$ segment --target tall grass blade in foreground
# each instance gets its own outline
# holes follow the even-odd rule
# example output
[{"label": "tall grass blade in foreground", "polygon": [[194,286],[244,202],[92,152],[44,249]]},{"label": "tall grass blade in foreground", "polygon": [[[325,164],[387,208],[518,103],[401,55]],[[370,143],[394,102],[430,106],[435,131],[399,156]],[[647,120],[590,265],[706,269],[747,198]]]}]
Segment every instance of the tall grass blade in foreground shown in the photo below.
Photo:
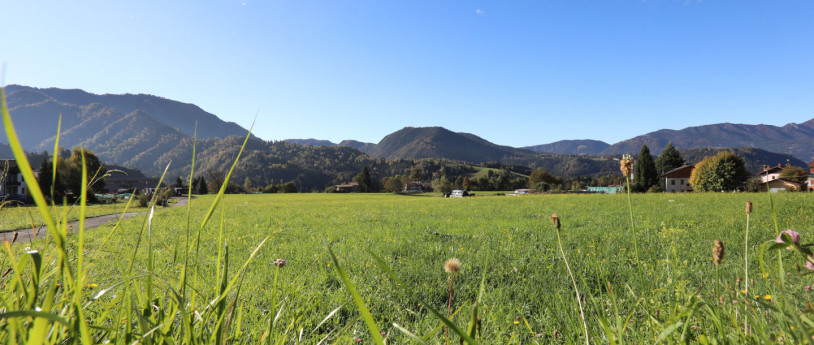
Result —
[{"label": "tall grass blade in foreground", "polygon": [[[628,207],[630,223],[630,230],[632,235],[634,239],[635,257],[637,268],[640,264],[638,245],[638,237],[635,230],[631,198],[631,181],[630,176],[632,172],[632,168],[633,160],[632,156],[628,155],[624,155],[620,161],[620,169],[626,180],[627,194]],[[640,274],[641,272],[641,268],[639,268]]]},{"label": "tall grass blade in foreground", "polygon": [[[20,143],[7,108],[5,93],[5,88],[0,88],[0,108],[2,112],[2,119],[8,141],[14,156],[18,163],[18,167],[31,193],[40,214],[45,222],[49,232],[59,248],[62,262],[67,264],[67,250],[65,246],[64,239],[59,234],[53,219],[49,211],[47,202],[30,166],[28,159]],[[67,273],[71,275],[70,269]]]},{"label": "tall grass blade in foreground", "polygon": [[368,329],[371,336],[376,344],[384,345],[383,340],[379,329],[374,320],[370,311],[365,305],[364,301],[342,266],[339,263],[330,246],[326,245],[326,248],[339,275],[346,289],[351,294],[352,298],[358,309]]},{"label": "tall grass blade in foreground", "polygon": [[586,344],[589,344],[589,337],[582,304],[581,299],[576,282],[562,246],[561,237],[560,238],[561,223],[558,214],[553,214],[550,218],[556,230],[558,246],[567,268],[567,270],[572,281],[578,304],[580,312],[580,316],[583,326],[585,337]]},{"label": "tall grass blade in foreground", "polygon": [[59,119],[58,117],[57,133],[55,137],[55,141],[53,150],[52,161],[52,178],[50,188],[50,193],[52,204],[53,205],[57,204],[54,198],[55,190],[55,186],[57,178],[57,161],[58,155],[60,134],[61,132],[62,115],[60,114]]},{"label": "tall grass blade in foreground", "polygon": [[[746,227],[744,245],[744,262],[745,260],[744,272],[745,280],[744,278],[745,287],[744,291],[745,295],[749,296],[749,286],[748,263],[748,252],[749,226],[750,216],[752,212],[753,206],[752,201],[747,201],[745,206],[746,216]],[[746,309],[744,309],[744,334],[748,336],[748,317],[746,313]]]}]

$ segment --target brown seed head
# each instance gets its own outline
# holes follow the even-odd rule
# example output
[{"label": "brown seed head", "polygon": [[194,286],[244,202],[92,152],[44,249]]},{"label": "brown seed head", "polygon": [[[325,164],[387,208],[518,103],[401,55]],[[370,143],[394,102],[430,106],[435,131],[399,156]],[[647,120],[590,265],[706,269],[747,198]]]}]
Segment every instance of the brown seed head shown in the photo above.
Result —
[{"label": "brown seed head", "polygon": [[550,219],[552,223],[556,228],[559,231],[561,227],[559,217],[556,213],[550,216]]},{"label": "brown seed head", "polygon": [[746,204],[746,212],[747,214],[751,214],[752,213],[753,205],[751,201],[747,201]]},{"label": "brown seed head", "polygon": [[448,260],[447,260],[444,265],[444,270],[448,273],[452,274],[457,273],[461,270],[462,265],[460,261],[456,258],[452,258]]},{"label": "brown seed head", "polygon": [[724,253],[725,251],[723,242],[719,240],[714,241],[713,252],[713,261],[716,266],[719,266],[723,259]]},{"label": "brown seed head", "polygon": [[620,161],[620,169],[623,175],[623,176],[627,177],[631,175],[632,169],[633,160],[632,156],[625,154],[627,155],[623,155],[622,159]]}]

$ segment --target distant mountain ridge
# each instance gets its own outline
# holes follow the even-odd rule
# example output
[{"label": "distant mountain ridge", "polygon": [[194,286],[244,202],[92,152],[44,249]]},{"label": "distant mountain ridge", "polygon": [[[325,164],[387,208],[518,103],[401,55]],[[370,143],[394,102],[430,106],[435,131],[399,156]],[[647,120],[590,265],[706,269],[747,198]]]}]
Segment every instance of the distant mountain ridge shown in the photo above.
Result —
[{"label": "distant mountain ridge", "polygon": [[337,145],[339,146],[346,146],[354,148],[363,152],[369,155],[373,150],[375,148],[376,144],[371,143],[367,143],[354,140],[344,140]]},{"label": "distant mountain ridge", "polygon": [[[781,127],[768,125],[718,124],[691,127],[680,130],[663,129],[611,145],[597,140],[564,140],[548,144],[517,148],[495,144],[472,133],[455,132],[442,127],[405,127],[386,136],[376,144],[345,140],[337,144],[327,140],[311,139],[288,139],[276,144],[253,138],[243,155],[251,169],[271,169],[276,173],[262,175],[277,182],[283,177],[298,176],[297,169],[307,169],[312,179],[331,182],[334,177],[325,176],[313,162],[305,162],[303,157],[340,159],[353,159],[359,162],[376,162],[421,159],[438,159],[476,163],[490,162],[544,169],[561,176],[580,176],[618,173],[618,163],[607,157],[624,153],[637,154],[643,144],[647,144],[653,154],[658,154],[670,140],[691,163],[719,150],[730,150],[744,156],[751,170],[763,164],[775,165],[779,163],[803,166],[814,154],[814,119],[800,124],[789,124]],[[201,154],[223,157],[237,153],[236,148],[248,131],[233,123],[223,121],[194,105],[148,95],[95,95],[84,91],[11,85],[6,88],[8,105],[24,150],[35,152],[53,149],[58,115],[62,114],[60,146],[69,148],[80,145],[94,151],[104,162],[138,169],[151,176],[159,175],[171,161],[170,174],[187,175],[183,170],[190,163],[193,126],[198,123],[198,159],[201,169],[216,168],[231,161],[211,160]],[[334,162],[344,179],[358,167]],[[5,136],[0,135],[0,155],[7,151]],[[284,152],[287,161],[273,159],[275,152]],[[246,171],[245,176],[266,183],[250,171]]]},{"label": "distant mountain ridge", "polygon": [[384,137],[369,154],[373,156],[386,159],[404,159],[437,158],[472,162],[499,161],[506,156],[515,153],[518,149],[494,144],[472,134],[453,132],[442,127],[406,127]]},{"label": "distant mountain ridge", "polygon": [[301,145],[320,146],[332,146],[337,145],[332,142],[327,140],[319,140],[311,138],[307,139],[286,139],[282,141],[284,141]]},{"label": "distant mountain ridge", "polygon": [[78,89],[39,88],[17,85],[8,85],[6,89],[10,109],[18,106],[35,104],[52,99],[60,103],[81,106],[86,106],[97,103],[106,108],[114,108],[123,114],[127,114],[137,110],[141,110],[157,121],[171,128],[177,129],[191,137],[195,132],[196,122],[198,127],[197,138],[204,139],[215,137],[222,138],[233,135],[245,135],[247,130],[232,122],[225,121],[193,104],[184,103],[157,96],[142,94],[109,94],[97,95]]},{"label": "distant mountain ridge", "polygon": [[523,147],[525,149],[537,152],[542,152],[566,154],[585,155],[597,155],[611,145],[600,140],[583,139],[585,140],[563,140],[548,144]]},{"label": "distant mountain ridge", "polygon": [[708,156],[713,156],[721,151],[728,151],[733,153],[742,158],[746,164],[747,170],[753,173],[759,172],[764,164],[772,166],[779,164],[785,165],[788,164],[799,167],[804,167],[809,164],[789,154],[772,152],[754,147],[739,147],[737,148],[704,148],[682,149],[678,150],[688,164],[696,164]]},{"label": "distant mountain ridge", "polygon": [[[222,138],[234,135],[245,135],[248,131],[233,123],[224,121],[192,104],[187,104],[149,95],[96,95],[80,90],[69,90],[53,88],[42,89],[16,85],[6,87],[9,111],[12,117],[22,145],[28,152],[51,151],[56,138],[57,124],[61,115],[60,146],[67,148],[83,146],[94,152],[105,162],[139,169],[150,175],[158,175],[163,168],[156,165],[157,159],[194,133],[196,121],[198,125],[197,139]],[[0,139],[0,143],[7,143],[4,134]]]},{"label": "distant mountain ridge", "polygon": [[724,123],[690,127],[679,130],[664,129],[642,135],[616,143],[603,150],[601,154],[611,155],[629,153],[637,153],[645,143],[653,153],[659,153],[670,141],[678,148],[684,149],[710,147],[744,147],[748,146],[760,148],[772,152],[787,153],[805,161],[814,159],[814,118],[801,124],[791,123],[781,127],[762,124],[755,125]]}]

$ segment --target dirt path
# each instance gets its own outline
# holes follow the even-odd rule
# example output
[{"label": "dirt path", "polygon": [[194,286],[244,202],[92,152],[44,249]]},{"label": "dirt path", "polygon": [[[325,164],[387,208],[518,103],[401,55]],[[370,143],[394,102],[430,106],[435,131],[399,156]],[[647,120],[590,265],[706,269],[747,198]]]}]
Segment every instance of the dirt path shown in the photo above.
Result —
[{"label": "dirt path", "polygon": [[[45,225],[35,229],[23,229],[15,231],[11,231],[0,233],[0,241],[6,240],[11,242],[15,235],[17,236],[15,243],[25,243],[29,242],[34,238],[44,238],[49,236]],[[120,218],[125,219],[131,218],[146,213],[143,211],[138,212],[128,212],[123,214],[119,213],[87,218],[85,220],[85,229],[93,228],[109,224],[115,224]],[[187,197],[174,197],[175,203],[170,207],[181,207],[187,205]],[[68,230],[69,234],[75,230],[78,226],[78,221],[73,221],[68,223]]]}]

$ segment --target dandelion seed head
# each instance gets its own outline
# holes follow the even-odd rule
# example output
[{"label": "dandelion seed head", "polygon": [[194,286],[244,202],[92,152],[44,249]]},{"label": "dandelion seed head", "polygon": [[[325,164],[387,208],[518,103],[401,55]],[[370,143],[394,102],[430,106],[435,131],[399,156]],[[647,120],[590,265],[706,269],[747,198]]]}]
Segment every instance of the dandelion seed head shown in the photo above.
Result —
[{"label": "dandelion seed head", "polygon": [[452,258],[448,260],[447,260],[444,265],[444,270],[448,273],[452,274],[457,273],[461,270],[462,265],[460,261],[456,258]]}]

